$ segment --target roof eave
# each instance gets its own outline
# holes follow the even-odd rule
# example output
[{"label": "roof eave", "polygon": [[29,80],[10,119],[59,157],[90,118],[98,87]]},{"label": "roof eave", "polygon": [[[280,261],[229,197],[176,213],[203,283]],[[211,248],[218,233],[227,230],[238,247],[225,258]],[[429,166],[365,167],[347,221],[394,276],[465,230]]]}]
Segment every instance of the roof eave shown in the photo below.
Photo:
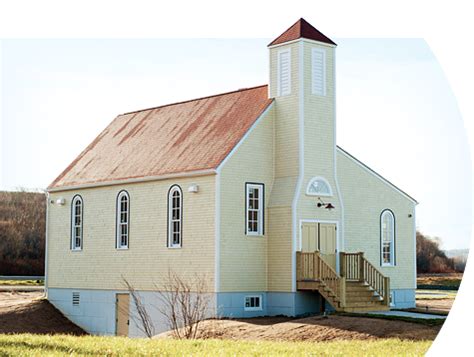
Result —
[{"label": "roof eave", "polygon": [[337,149],[342,153],[369,171],[378,178],[386,183],[404,196],[411,201],[416,205],[420,204],[419,203],[416,199],[411,196],[388,180],[371,168],[339,146],[337,146]]},{"label": "roof eave", "polygon": [[101,187],[121,185],[154,181],[160,181],[170,179],[178,178],[195,177],[213,175],[217,172],[215,168],[210,168],[212,169],[207,169],[184,172],[169,174],[154,176],[150,176],[135,178],[131,178],[107,181],[86,183],[78,185],[74,185],[51,187],[49,187],[45,190],[50,193],[68,191],[74,190],[96,188]]}]

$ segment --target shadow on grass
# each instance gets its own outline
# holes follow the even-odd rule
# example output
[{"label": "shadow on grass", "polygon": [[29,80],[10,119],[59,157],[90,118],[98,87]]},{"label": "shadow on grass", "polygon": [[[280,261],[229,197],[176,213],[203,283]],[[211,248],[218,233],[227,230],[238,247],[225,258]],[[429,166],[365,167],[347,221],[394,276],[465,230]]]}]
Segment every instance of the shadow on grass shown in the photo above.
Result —
[{"label": "shadow on grass", "polygon": [[24,352],[29,351],[35,352],[35,355],[40,352],[59,352],[65,355],[77,355],[75,354],[84,355],[90,355],[90,356],[103,354],[103,351],[97,350],[96,346],[89,348],[81,346],[82,347],[77,347],[78,343],[73,347],[53,341],[46,343],[44,339],[37,341],[2,341],[2,344],[0,346],[0,353],[3,357],[3,353],[2,349],[8,351],[8,349],[13,349],[11,356],[16,356],[15,350],[21,350],[24,354]]}]

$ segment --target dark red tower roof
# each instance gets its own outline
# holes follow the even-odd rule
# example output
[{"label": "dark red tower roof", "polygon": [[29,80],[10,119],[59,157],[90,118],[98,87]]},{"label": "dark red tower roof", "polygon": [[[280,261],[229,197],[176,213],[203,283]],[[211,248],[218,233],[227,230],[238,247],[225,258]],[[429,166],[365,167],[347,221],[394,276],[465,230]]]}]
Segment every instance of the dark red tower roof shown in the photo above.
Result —
[{"label": "dark red tower roof", "polygon": [[301,38],[304,38],[335,45],[337,44],[315,28],[305,20],[301,18],[294,24],[288,29],[269,44],[268,46],[276,45]]}]

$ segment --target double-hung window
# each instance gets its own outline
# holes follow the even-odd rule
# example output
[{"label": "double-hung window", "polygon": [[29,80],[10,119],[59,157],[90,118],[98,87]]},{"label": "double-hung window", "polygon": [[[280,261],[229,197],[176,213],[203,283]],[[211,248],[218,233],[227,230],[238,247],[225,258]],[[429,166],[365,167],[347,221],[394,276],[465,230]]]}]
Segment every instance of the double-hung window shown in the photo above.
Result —
[{"label": "double-hung window", "polygon": [[246,235],[264,235],[264,185],[256,183],[246,183]]},{"label": "double-hung window", "polygon": [[83,230],[83,201],[81,196],[77,195],[72,199],[71,210],[71,250],[82,250]]},{"label": "double-hung window", "polygon": [[168,197],[168,247],[173,248],[180,248],[182,243],[182,219],[183,201],[181,188],[177,185],[173,185],[170,189]]},{"label": "double-hung window", "polygon": [[393,213],[389,210],[384,210],[381,215],[381,266],[391,266],[395,265],[395,218]]},{"label": "double-hung window", "polygon": [[130,209],[130,199],[128,194],[126,191],[122,191],[117,195],[116,216],[116,249],[128,249],[129,245],[129,231]]}]

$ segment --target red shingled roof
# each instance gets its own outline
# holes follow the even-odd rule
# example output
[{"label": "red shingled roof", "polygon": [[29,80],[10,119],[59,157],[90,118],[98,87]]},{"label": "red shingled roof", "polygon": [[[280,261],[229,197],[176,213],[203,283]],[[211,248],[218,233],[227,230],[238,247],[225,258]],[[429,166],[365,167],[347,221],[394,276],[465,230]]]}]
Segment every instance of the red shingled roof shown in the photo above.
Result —
[{"label": "red shingled roof", "polygon": [[48,188],[53,189],[123,180],[158,176],[217,168],[218,166],[242,138],[256,120],[273,101],[268,98],[267,85],[207,97],[119,115],[53,182]]},{"label": "red shingled roof", "polygon": [[305,20],[301,18],[293,25],[269,44],[268,46],[276,45],[301,38],[304,38],[335,45],[337,44],[334,42],[315,28]]}]

